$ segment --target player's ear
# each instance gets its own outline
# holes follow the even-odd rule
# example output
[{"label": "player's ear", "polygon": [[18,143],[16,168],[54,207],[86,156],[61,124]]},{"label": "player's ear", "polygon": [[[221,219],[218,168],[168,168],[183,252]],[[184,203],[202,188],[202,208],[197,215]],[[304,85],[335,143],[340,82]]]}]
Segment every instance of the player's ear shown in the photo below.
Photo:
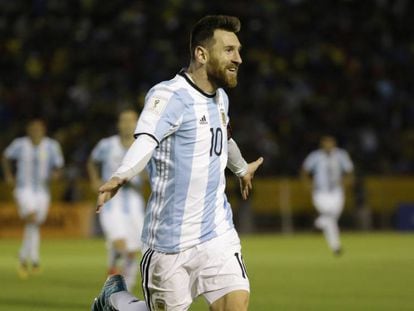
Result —
[{"label": "player's ear", "polygon": [[205,64],[208,60],[208,53],[207,49],[201,46],[197,46],[194,51],[194,56],[196,61],[202,64]]}]

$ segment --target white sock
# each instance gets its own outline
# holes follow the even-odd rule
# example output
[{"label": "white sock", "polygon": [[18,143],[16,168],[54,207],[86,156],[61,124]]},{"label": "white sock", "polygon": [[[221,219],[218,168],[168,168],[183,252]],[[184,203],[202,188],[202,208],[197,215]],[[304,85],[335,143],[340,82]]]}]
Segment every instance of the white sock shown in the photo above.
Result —
[{"label": "white sock", "polygon": [[117,266],[117,262],[121,255],[118,251],[117,251],[111,246],[108,250],[108,265],[109,269],[115,268]]},{"label": "white sock", "polygon": [[138,262],[135,257],[133,258],[132,259],[129,255],[125,261],[123,271],[123,275],[129,292],[132,292],[136,284],[138,269]]},{"label": "white sock", "polygon": [[331,250],[335,251],[339,249],[341,245],[340,244],[339,233],[339,229],[337,224],[337,220],[333,217],[331,217],[325,216],[325,221],[326,225],[324,228],[324,234],[328,244],[331,249]]},{"label": "white sock", "polygon": [[149,311],[144,301],[142,301],[137,298],[130,293],[126,291],[123,291],[112,294],[109,299],[112,306],[116,309],[120,311]]},{"label": "white sock", "polygon": [[24,228],[22,243],[22,245],[20,251],[20,259],[22,262],[26,262],[28,260],[30,253],[30,227],[29,229],[30,224],[26,224]]},{"label": "white sock", "polygon": [[34,263],[38,264],[39,262],[39,256],[40,238],[40,234],[39,225],[35,224],[31,224],[29,225],[30,243],[30,256],[32,263]]}]

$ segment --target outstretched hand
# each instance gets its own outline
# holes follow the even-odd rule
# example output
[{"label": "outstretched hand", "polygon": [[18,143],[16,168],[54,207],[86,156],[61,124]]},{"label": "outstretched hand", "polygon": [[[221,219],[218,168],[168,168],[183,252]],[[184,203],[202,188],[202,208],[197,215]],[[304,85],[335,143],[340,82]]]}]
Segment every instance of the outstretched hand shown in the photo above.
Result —
[{"label": "outstretched hand", "polygon": [[258,168],[263,162],[263,157],[261,157],[257,159],[257,160],[250,163],[249,162],[247,172],[244,176],[240,177],[240,186],[242,197],[246,201],[248,197],[252,188],[252,182],[255,172]]},{"label": "outstretched hand", "polygon": [[126,183],[126,180],[123,180],[117,177],[112,177],[110,180],[105,183],[99,188],[99,192],[97,202],[96,212],[99,213],[103,205],[107,202],[113,197],[114,197],[117,192],[121,187],[123,185]]}]

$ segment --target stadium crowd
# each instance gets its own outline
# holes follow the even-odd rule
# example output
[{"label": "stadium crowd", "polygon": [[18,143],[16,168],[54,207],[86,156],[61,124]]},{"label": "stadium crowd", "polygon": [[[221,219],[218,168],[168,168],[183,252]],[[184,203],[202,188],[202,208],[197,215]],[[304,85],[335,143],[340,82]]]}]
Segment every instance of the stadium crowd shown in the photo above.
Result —
[{"label": "stadium crowd", "polygon": [[99,139],[115,132],[116,113],[127,107],[142,105],[145,93],[154,83],[171,78],[188,60],[187,34],[191,25],[203,15],[221,13],[239,16],[242,22],[241,38],[243,63],[240,71],[238,88],[229,91],[231,102],[230,113],[234,134],[246,158],[250,160],[261,154],[265,157],[265,168],[260,174],[277,175],[296,175],[305,155],[316,146],[320,135],[327,132],[336,135],[340,145],[349,151],[359,170],[365,174],[414,174],[414,89],[412,85],[414,66],[414,23],[410,13],[414,11],[414,4],[407,0],[332,1],[312,0],[204,1],[200,0],[148,1],[114,0],[109,1],[87,0],[70,1],[52,0],[0,0],[0,150],[15,137],[23,134],[25,120],[39,116],[47,120],[50,134],[61,142],[70,172],[76,176],[85,176],[84,166],[90,150]]}]

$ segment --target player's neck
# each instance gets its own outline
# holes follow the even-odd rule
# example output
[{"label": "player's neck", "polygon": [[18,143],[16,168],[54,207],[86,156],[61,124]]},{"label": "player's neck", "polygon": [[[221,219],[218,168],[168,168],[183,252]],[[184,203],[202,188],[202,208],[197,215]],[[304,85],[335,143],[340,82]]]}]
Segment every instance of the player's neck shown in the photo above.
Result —
[{"label": "player's neck", "polygon": [[217,88],[208,78],[207,73],[203,67],[197,67],[197,65],[193,63],[192,62],[186,72],[187,76],[191,79],[194,84],[203,91],[208,94],[213,94],[216,92]]},{"label": "player's neck", "polygon": [[131,135],[120,135],[120,140],[122,145],[127,148],[131,146],[134,140],[134,137]]},{"label": "player's neck", "polygon": [[43,138],[30,138],[31,143],[35,146],[41,145],[40,144]]}]

